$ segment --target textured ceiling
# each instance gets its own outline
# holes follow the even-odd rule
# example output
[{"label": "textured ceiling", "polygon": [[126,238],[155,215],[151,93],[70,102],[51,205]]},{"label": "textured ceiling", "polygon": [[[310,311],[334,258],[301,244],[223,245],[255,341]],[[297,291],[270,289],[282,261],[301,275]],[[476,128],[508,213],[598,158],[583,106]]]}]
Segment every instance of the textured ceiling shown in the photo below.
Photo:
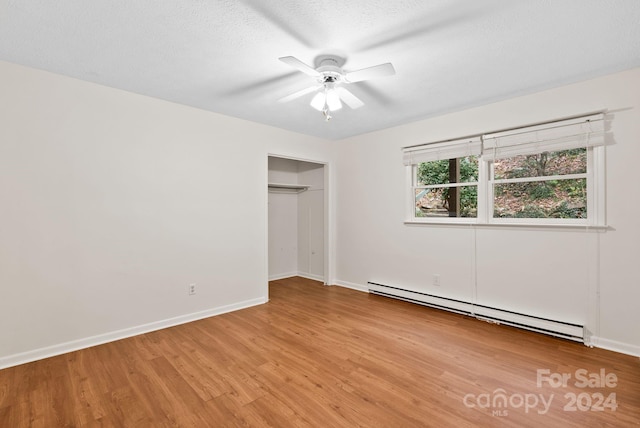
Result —
[{"label": "textured ceiling", "polygon": [[[26,65],[125,90],[324,138],[338,139],[626,69],[640,66],[640,0],[325,0],[319,1],[259,0],[0,0],[0,60]],[[387,62],[393,63],[397,75],[348,85],[349,89],[366,103],[361,109],[342,108],[329,123],[309,105],[312,93],[283,105],[276,100],[313,84],[313,79],[277,60],[290,54],[311,65],[316,56],[327,53],[345,56],[344,70],[350,71]]]}]

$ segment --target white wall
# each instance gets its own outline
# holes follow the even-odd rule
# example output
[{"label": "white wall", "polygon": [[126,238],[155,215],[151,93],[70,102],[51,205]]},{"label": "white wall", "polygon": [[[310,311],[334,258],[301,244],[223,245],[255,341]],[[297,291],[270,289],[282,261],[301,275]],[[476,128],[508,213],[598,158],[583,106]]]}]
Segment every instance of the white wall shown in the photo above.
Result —
[{"label": "white wall", "polygon": [[[195,318],[264,302],[267,298],[267,154],[271,152],[329,161],[326,141],[15,65],[0,62],[0,313],[0,367],[10,365]],[[197,295],[187,296],[187,285],[197,283]]]},{"label": "white wall", "polygon": [[[336,174],[336,273],[337,283],[355,288],[366,287],[367,280],[565,321],[585,323],[596,337],[595,342],[600,346],[640,355],[640,283],[635,269],[640,251],[640,194],[632,184],[640,157],[640,68],[588,81],[413,123],[333,143],[337,155]],[[581,230],[499,227],[405,225],[405,170],[401,161],[401,147],[514,127],[601,110],[609,108],[615,144],[606,148],[607,216],[610,229],[601,233]],[[432,274],[440,274],[442,286],[432,284]],[[598,286],[600,290],[600,302],[596,299]]]},{"label": "white wall", "polygon": [[269,209],[268,213],[269,219],[269,246],[268,250],[269,268],[269,280],[278,279],[297,275],[298,271],[298,198],[296,194],[291,193],[269,192]]},{"label": "white wall", "polygon": [[[232,309],[265,302],[267,295],[267,154],[331,163],[331,190],[339,195],[328,211],[338,222],[328,236],[337,256],[327,281],[363,288],[369,279],[462,299],[476,298],[480,302],[573,319],[587,319],[602,346],[640,355],[640,289],[635,268],[640,250],[640,194],[630,184],[640,152],[640,69],[630,71],[333,143],[11,64],[0,62],[0,351],[1,367]],[[404,225],[405,170],[401,163],[401,146],[529,124],[604,108],[612,110],[615,145],[607,148],[607,213],[610,230],[599,234],[580,231]],[[602,293],[598,312],[585,314],[584,301],[592,302],[598,285]],[[441,273],[442,286],[431,286],[431,274]],[[197,295],[187,296],[187,284],[197,283]]]},{"label": "white wall", "polygon": [[299,162],[299,183],[312,186],[308,190],[298,195],[298,271],[300,275],[325,282],[324,263],[325,217],[324,200],[325,196],[324,175],[324,165],[306,162]]},{"label": "white wall", "polygon": [[[268,246],[269,276],[270,280],[293,276],[297,275],[298,269],[298,196],[296,192],[276,190],[269,192],[268,199],[269,208],[268,213],[269,222],[268,227]],[[268,179],[269,183],[298,184],[298,162],[294,160],[275,157],[269,157],[268,164]]]}]

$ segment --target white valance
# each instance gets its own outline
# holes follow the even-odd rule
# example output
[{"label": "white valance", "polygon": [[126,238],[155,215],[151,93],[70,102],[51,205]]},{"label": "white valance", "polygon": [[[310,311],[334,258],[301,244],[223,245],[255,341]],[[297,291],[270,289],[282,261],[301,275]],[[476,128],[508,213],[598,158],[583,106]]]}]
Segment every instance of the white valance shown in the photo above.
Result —
[{"label": "white valance", "polygon": [[540,153],[550,151],[557,151],[605,145],[605,130],[603,114],[598,114],[585,117],[555,122],[498,133],[483,135],[482,160],[491,160],[521,155]]},{"label": "white valance", "polygon": [[403,161],[404,165],[409,165],[418,164],[424,162],[458,158],[470,156],[480,156],[482,149],[482,142],[480,136],[444,142],[427,144],[412,147],[404,148]]},{"label": "white valance", "polygon": [[490,161],[495,159],[546,152],[598,146],[605,144],[605,127],[604,114],[601,113],[567,120],[553,122],[496,133],[488,134],[443,142],[432,143],[403,148],[403,163],[408,166],[432,161],[482,155],[482,159]]}]

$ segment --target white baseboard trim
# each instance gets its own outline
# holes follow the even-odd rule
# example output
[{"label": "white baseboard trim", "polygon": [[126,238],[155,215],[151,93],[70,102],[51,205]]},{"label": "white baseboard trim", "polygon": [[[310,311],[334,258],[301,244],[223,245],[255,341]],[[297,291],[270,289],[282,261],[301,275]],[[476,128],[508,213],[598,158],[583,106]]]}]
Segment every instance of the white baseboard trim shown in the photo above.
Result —
[{"label": "white baseboard trim", "polygon": [[269,276],[269,281],[273,281],[278,280],[294,277],[301,277],[307,279],[323,282],[324,284],[324,280],[323,276],[302,272],[289,272],[291,273],[278,274]]},{"label": "white baseboard trim", "polygon": [[346,288],[352,289],[357,291],[366,292],[368,293],[368,286],[349,282],[345,281],[338,280],[334,281],[335,285],[340,286]]},{"label": "white baseboard trim", "polygon": [[612,351],[630,355],[640,357],[640,346],[597,337],[592,337],[591,340],[594,347],[600,348]]},{"label": "white baseboard trim", "polygon": [[286,273],[270,275],[269,276],[268,280],[271,281],[273,281],[298,276],[298,272],[288,272],[290,273]]},{"label": "white baseboard trim", "polygon": [[76,340],[2,357],[0,357],[0,369],[2,369],[27,363],[110,342],[194,321],[263,304],[269,300],[266,296],[258,298],[176,317],[158,321],[124,329]]},{"label": "white baseboard trim", "polygon": [[298,276],[303,278],[317,281],[325,283],[324,278],[323,276],[307,273],[302,272],[298,272],[297,275]]}]

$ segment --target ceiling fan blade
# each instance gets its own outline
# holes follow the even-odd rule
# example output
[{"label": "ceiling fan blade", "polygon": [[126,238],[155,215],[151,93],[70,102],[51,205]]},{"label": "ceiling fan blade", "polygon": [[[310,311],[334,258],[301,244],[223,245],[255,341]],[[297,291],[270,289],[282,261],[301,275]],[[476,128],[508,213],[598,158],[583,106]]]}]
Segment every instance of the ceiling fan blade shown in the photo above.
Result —
[{"label": "ceiling fan blade", "polygon": [[264,92],[266,88],[273,86],[282,86],[287,84],[290,79],[292,83],[299,79],[299,74],[293,70],[288,73],[252,82],[245,85],[234,87],[236,88],[230,88],[220,93],[220,95],[229,96],[243,95],[255,92]]},{"label": "ceiling fan blade", "polygon": [[360,52],[403,43],[421,43],[433,33],[437,33],[449,29],[454,30],[461,27],[468,22],[479,21],[484,15],[492,12],[498,6],[494,0],[487,2],[467,2],[464,8],[447,8],[436,14],[432,13],[417,16],[408,22],[404,22],[393,28],[389,28],[377,37],[369,35],[367,38],[358,43],[354,43],[352,50]]},{"label": "ceiling fan blade", "polygon": [[272,4],[268,4],[268,2],[254,1],[256,0],[239,0],[248,7],[252,9],[278,28],[289,34],[289,35],[309,48],[313,48],[314,43],[295,27],[304,27],[300,25],[293,25],[290,19],[287,19],[279,14]]},{"label": "ceiling fan blade", "polygon": [[283,103],[288,102],[295,99],[307,94],[315,91],[319,89],[320,88],[316,86],[312,86],[301,90],[284,97],[279,99],[278,102]]},{"label": "ceiling fan blade", "polygon": [[386,63],[358,70],[352,72],[346,73],[345,78],[347,82],[352,83],[370,79],[380,77],[390,76],[395,74],[395,69],[391,63]]},{"label": "ceiling fan blade", "polygon": [[280,57],[279,60],[292,67],[304,73],[313,77],[317,77],[321,75],[314,69],[293,56],[288,56],[284,57]]},{"label": "ceiling fan blade", "polygon": [[364,104],[363,102],[347,89],[341,86],[340,86],[335,89],[339,95],[340,99],[352,109],[356,109],[363,106]]}]

